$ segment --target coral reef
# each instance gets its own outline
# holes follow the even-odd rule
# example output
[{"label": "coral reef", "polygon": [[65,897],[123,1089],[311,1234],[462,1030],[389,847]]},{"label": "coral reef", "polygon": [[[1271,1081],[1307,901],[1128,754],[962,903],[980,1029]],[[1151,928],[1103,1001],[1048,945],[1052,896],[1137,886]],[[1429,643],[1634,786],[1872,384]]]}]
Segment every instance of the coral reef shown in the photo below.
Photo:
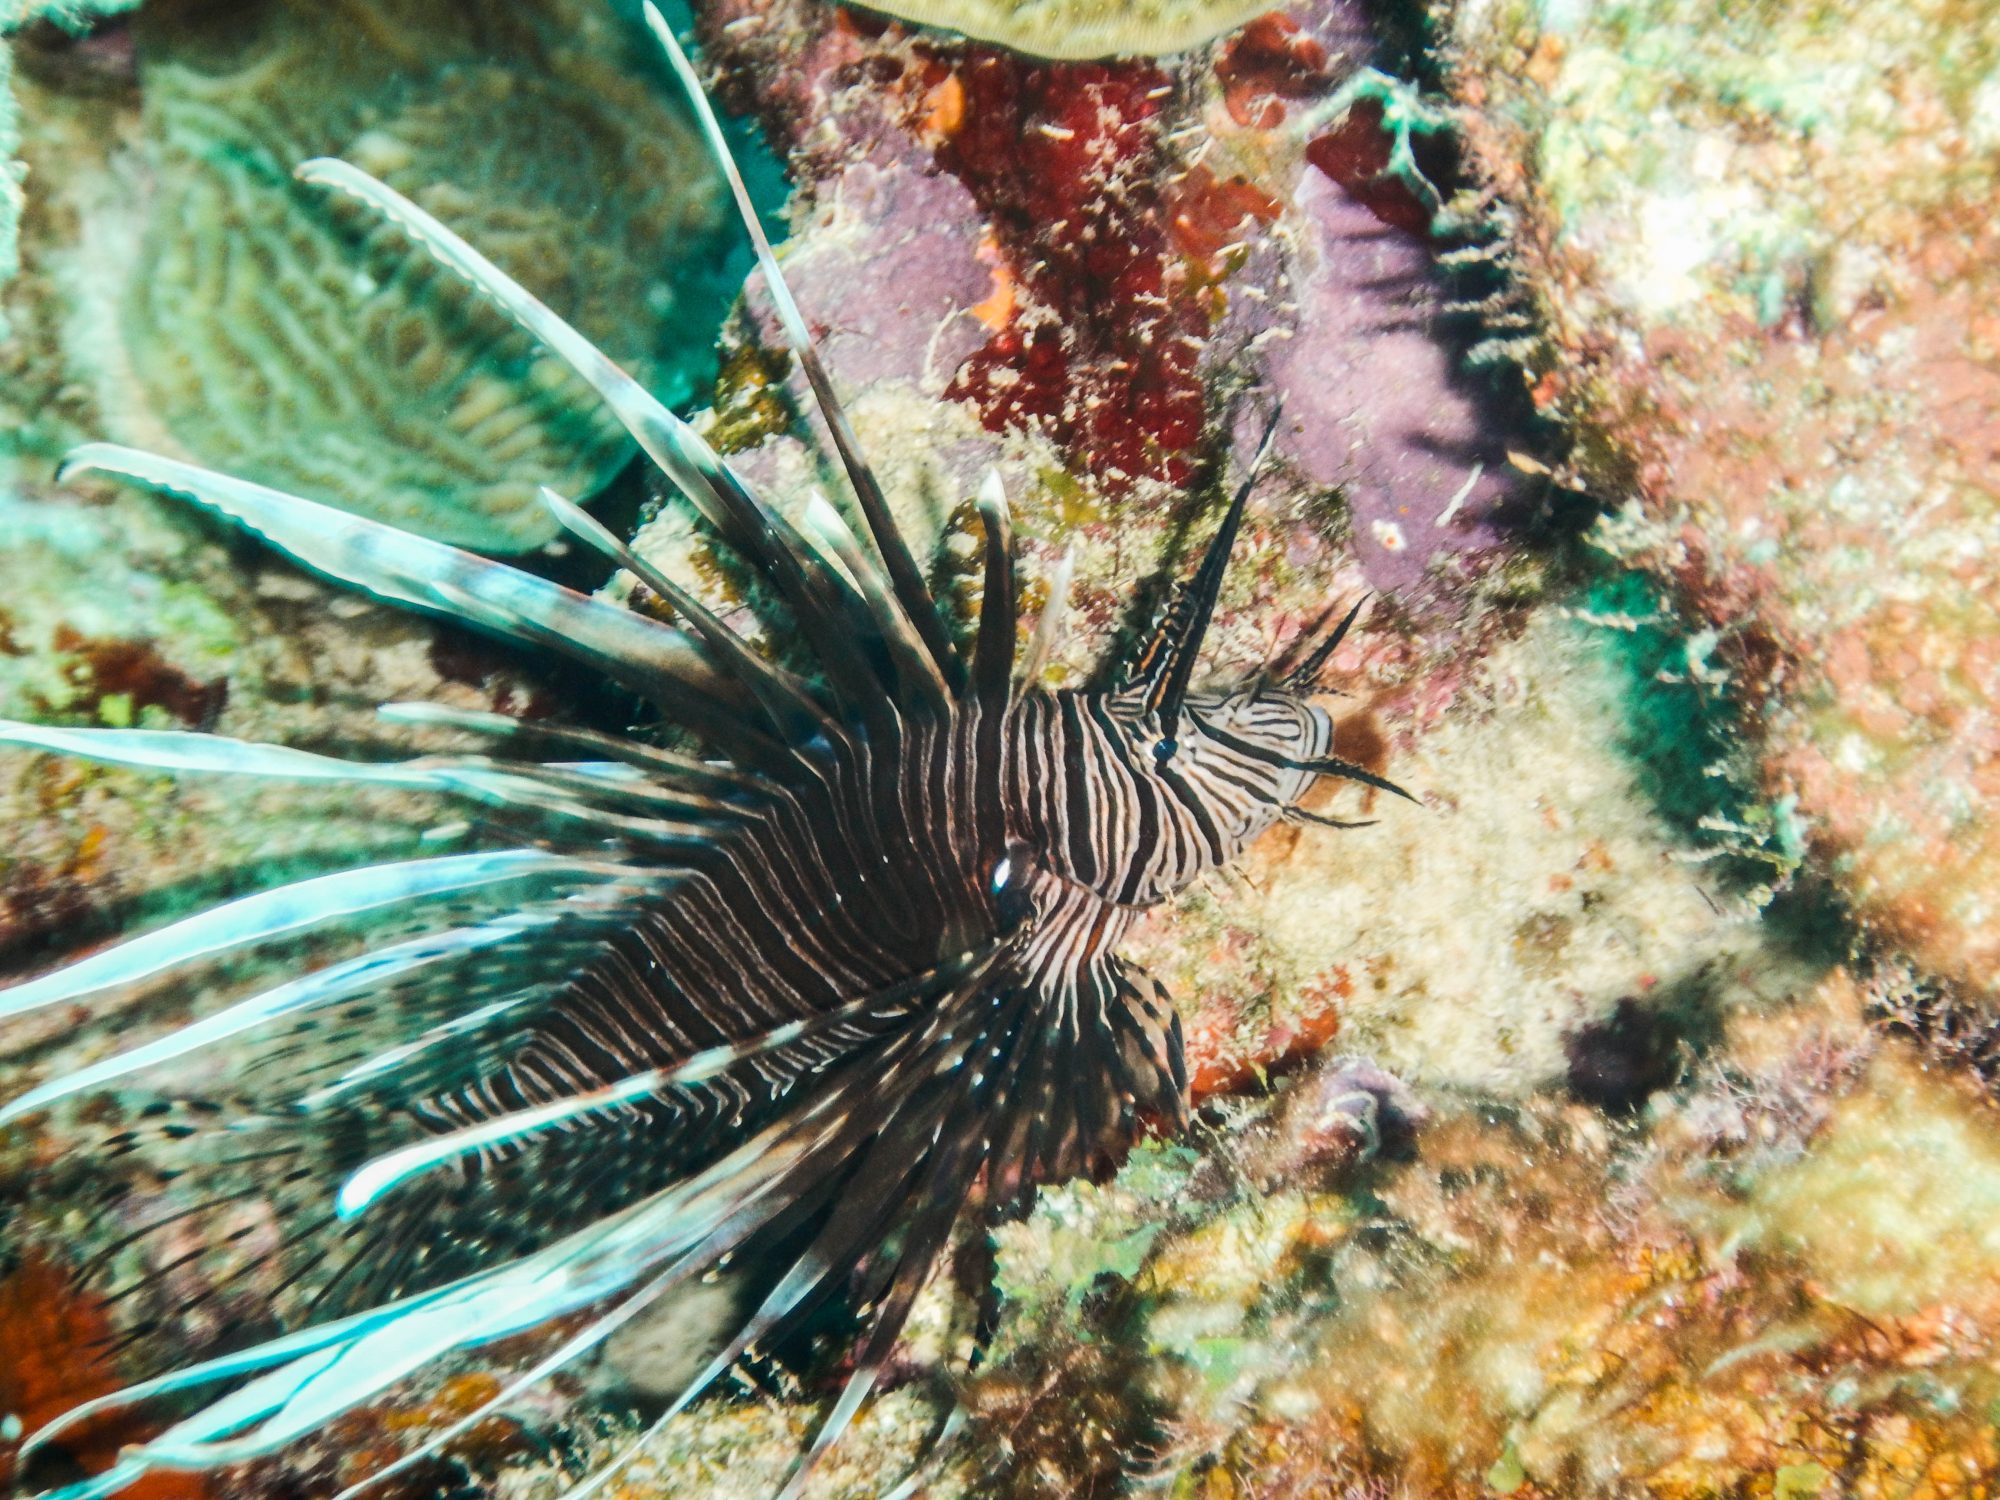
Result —
[{"label": "coral reef", "polygon": [[1854,980],[1836,970],[1780,1014],[1736,1020],[1716,1054],[1653,1102],[1637,1125],[1614,1127],[1592,1109],[1544,1100],[1513,1109],[1439,1100],[1403,1160],[1348,1158],[1269,1181],[1216,1170],[1259,1137],[1240,1131],[1219,1141],[1209,1167],[1164,1148],[1107,1187],[1072,1187],[1001,1238],[1002,1283],[1009,1293],[993,1362],[968,1391],[969,1406],[1025,1440],[963,1459],[968,1493],[1057,1494],[1088,1479],[1088,1439],[1047,1433],[1057,1414],[1088,1400],[1118,1474],[1147,1473],[1174,1495],[1228,1497],[1398,1493],[1453,1495],[1975,1494],[1994,1472],[1990,1350],[2000,1282],[1988,1204],[2000,1119],[1985,1100],[1926,1078],[1907,1049],[1879,1044],[1861,1020]]},{"label": "coral reef", "polygon": [[[939,163],[963,181],[988,212],[1018,284],[1008,295],[1037,309],[1032,317],[1018,304],[986,346],[961,367],[949,394],[976,401],[989,428],[1037,422],[1087,470],[1123,479],[1145,475],[1176,485],[1188,481],[1205,414],[1205,396],[1195,370],[1209,321],[1188,275],[1198,264],[1173,253],[1169,229],[1194,226],[1189,209],[1155,187],[1164,162],[1166,75],[1149,67],[1026,68],[1011,58],[977,54],[948,69],[932,87],[944,95],[936,124]],[[1188,196],[1213,179],[1190,175],[1181,181]],[[1246,217],[1272,211],[1252,199]]]},{"label": "coral reef", "polygon": [[[76,1289],[70,1271],[32,1250],[0,1276],[0,1347],[7,1351],[6,1369],[0,1376],[0,1404],[18,1429],[0,1437],[0,1482],[15,1483],[14,1448],[20,1435],[117,1386],[116,1366],[106,1351],[115,1334],[108,1308]],[[115,1449],[119,1443],[140,1436],[135,1422],[112,1420],[98,1423],[63,1451],[70,1461]],[[205,1500],[211,1491],[207,1480],[193,1476],[161,1475],[132,1491],[135,1500]]]},{"label": "coral reef", "polygon": [[1733,12],[1666,1],[1599,6],[1466,5],[1456,14],[1454,89],[1466,104],[1472,147],[1512,214],[1511,255],[1549,318],[1534,396],[1579,425],[1578,472],[1630,510],[1603,543],[1671,579],[1713,634],[1712,665],[1758,705],[1770,795],[1792,798],[1870,928],[1970,994],[2000,994],[2000,942],[1991,916],[2000,897],[2000,755],[1991,732],[2000,572],[1990,561],[2000,484],[1991,438],[2000,417],[1995,357],[1992,203],[2000,172],[1992,99],[2000,27],[1990,7],[1768,4]]},{"label": "coral reef", "polygon": [[[731,0],[702,15],[715,55],[762,90],[750,103],[794,149],[796,287],[810,320],[826,331],[831,374],[885,425],[881,451],[939,450],[934,532],[988,463],[1000,463],[1031,537],[1076,537],[1087,643],[1129,608],[1125,582],[1178,552],[1190,487],[1214,481],[1213,405],[1248,386],[1287,409],[1277,448],[1286,469],[1264,510],[1297,517],[1277,537],[1252,536],[1262,621],[1318,613],[1328,592],[1369,581],[1449,632],[1465,618],[1465,587],[1499,542],[1494,519],[1513,490],[1508,441],[1528,446],[1493,379],[1468,368],[1443,248],[1378,213],[1402,188],[1377,181],[1395,154],[1379,108],[1354,87],[1375,44],[1357,7],[1330,3],[1257,25],[1179,77],[1150,62],[1055,64],[860,30],[801,0],[752,5]],[[874,276],[883,247],[905,247],[894,307],[854,297]],[[770,394],[763,380],[722,394],[717,430],[748,433],[736,403]],[[904,379],[883,350],[924,351],[926,378]],[[966,434],[957,406],[973,409],[989,440]],[[1335,137],[1355,144],[1336,161],[1319,146]],[[1092,597],[1108,568],[1116,601]],[[940,252],[916,265],[918,237]]]},{"label": "coral reef", "polygon": [[[28,169],[18,158],[21,147],[21,132],[13,87],[14,60],[11,48],[0,47],[0,288],[4,288],[18,272],[20,264],[18,229],[26,197],[24,182]],[[91,19],[131,9],[139,0],[5,0],[0,5],[0,37],[27,26],[81,30]],[[0,341],[5,339],[9,331],[4,311],[0,311]]]},{"label": "coral reef", "polygon": [[[1370,69],[1393,61],[1359,6],[1311,0],[1177,62],[1040,63],[799,0],[720,0],[697,10],[723,96],[766,123],[798,178],[786,267],[905,526],[941,540],[935,578],[972,588],[972,492],[997,465],[1030,546],[1025,615],[1046,609],[1060,552],[1076,576],[1050,679],[1084,681],[1130,647],[1272,396],[1287,414],[1217,617],[1218,673],[1268,660],[1334,604],[1383,591],[1337,657],[1341,755],[1410,786],[1421,809],[1353,792],[1317,810],[1373,827],[1274,831],[1235,885],[1199,891],[1148,921],[1134,949],[1180,1003],[1200,1117],[1185,1138],[1148,1143],[1113,1181],[1060,1186],[1018,1221],[968,1229],[955,1271],[929,1288],[886,1392],[809,1486],[814,1497],[875,1495],[916,1471],[935,1495],[1454,1496],[1976,1495],[2000,1481],[2000,1263],[1994,1031],[1970,1002],[1991,985],[1991,469],[1990,228],[1963,206],[1992,185],[1991,18],[1959,6],[1707,9],[1673,1],[1457,7],[1444,72],[1456,109]],[[373,742],[368,706],[394,696],[605,716],[570,683],[502,667],[475,642],[346,600],[133,494],[53,494],[38,474],[1,499],[0,712],[95,723],[190,724],[313,745]],[[400,848],[385,803],[164,781],[10,755],[0,766],[0,943],[13,968],[197,898]],[[643,1326],[570,1385],[481,1434],[468,1468],[538,1495],[624,1447],[739,1293],[726,1279],[668,1326]],[[805,1337],[654,1437],[608,1492],[763,1496],[776,1488],[842,1373]],[[835,482],[756,277],[725,336],[709,435],[789,508]],[[9,299],[25,443],[48,453],[100,418],[98,391],[66,381],[82,285],[32,257]],[[491,1385],[468,1369],[366,1413],[282,1480],[348,1478]],[[639,546],[741,621],[747,593],[676,504],[648,512]],[[109,180],[50,84],[29,79],[29,161],[82,163],[60,201],[85,207]],[[5,1037],[0,1091],[104,1050],[110,1038],[62,1019]],[[1618,502],[1581,563],[1532,531],[1579,485]],[[65,1312],[26,1258],[0,1287],[0,1344]],[[1828,880],[1905,961],[1856,958],[1819,882]],[[0,1180],[44,1183],[49,1137],[0,1141]],[[29,243],[60,247],[91,215],[29,200]],[[443,193],[468,170],[441,147],[405,180]],[[1448,119],[1492,196],[1453,192]],[[1539,339],[1494,294],[1511,275],[1547,319]],[[1575,437],[1558,462],[1507,388]],[[127,96],[130,150],[148,126]]]},{"label": "coral reef", "polygon": [[1343,721],[1343,737],[1357,759],[1406,743],[1387,765],[1425,801],[1422,815],[1403,816],[1379,801],[1365,810],[1379,824],[1347,835],[1297,828],[1267,838],[1245,870],[1245,886],[1198,894],[1157,915],[1134,948],[1190,1007],[1191,1044],[1203,1060],[1269,1058],[1277,1041],[1326,1013],[1338,1015],[1340,1046],[1367,1054],[1408,1081],[1516,1095],[1567,1080],[1578,1035],[1630,1006],[1665,1015],[1678,1034],[1699,1031],[1708,1018],[1783,991],[1787,973],[1762,944],[1750,908],[1691,842],[1650,804],[1634,767],[1613,754],[1556,752],[1549,740],[1556,727],[1576,745],[1616,744],[1626,706],[1606,631],[1544,616],[1477,664],[1419,734],[1405,729],[1425,708],[1409,688],[1357,687],[1364,704]]}]

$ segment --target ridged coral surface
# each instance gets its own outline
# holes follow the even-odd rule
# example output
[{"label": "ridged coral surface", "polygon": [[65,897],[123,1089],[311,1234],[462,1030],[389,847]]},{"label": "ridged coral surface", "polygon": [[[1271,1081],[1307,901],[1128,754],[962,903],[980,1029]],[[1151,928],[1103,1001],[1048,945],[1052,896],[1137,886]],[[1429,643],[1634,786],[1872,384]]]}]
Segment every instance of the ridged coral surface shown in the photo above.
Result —
[{"label": "ridged coral surface", "polygon": [[[142,114],[126,202],[100,191],[82,204],[84,240],[69,342],[77,377],[98,392],[111,436],[169,446],[218,467],[473,547],[516,552],[546,541],[555,527],[535,495],[540,483],[588,497],[615,473],[631,446],[581,385],[418,251],[291,172],[314,155],[341,156],[417,196],[673,400],[687,397],[728,294],[714,278],[720,254],[717,184],[663,78],[636,70],[634,41],[598,5],[550,4],[478,13],[388,0],[326,5],[270,0],[238,7],[188,1],[147,6],[129,38]],[[115,318],[120,338],[107,348],[101,321]]]},{"label": "ridged coral surface", "polygon": [[923,25],[941,28],[1044,58],[1085,59],[1121,54],[1161,55],[1184,51],[1243,24],[1267,8],[1263,0],[896,0],[868,7]]}]

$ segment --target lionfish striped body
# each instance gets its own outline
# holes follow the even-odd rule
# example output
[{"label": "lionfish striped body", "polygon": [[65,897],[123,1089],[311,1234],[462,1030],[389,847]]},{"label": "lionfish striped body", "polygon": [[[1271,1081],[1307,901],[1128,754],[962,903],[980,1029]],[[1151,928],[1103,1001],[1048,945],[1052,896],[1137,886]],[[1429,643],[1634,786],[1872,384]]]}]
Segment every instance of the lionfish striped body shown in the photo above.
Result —
[{"label": "lionfish striped body", "polygon": [[[237,1049],[236,1118],[123,1128],[112,1154],[159,1154],[177,1181],[216,1181],[211,1197],[126,1203],[124,1245],[164,1231],[217,1238],[244,1202],[272,1204],[283,1229],[204,1295],[225,1300],[255,1288],[276,1322],[268,1336],[161,1373],[73,1412],[30,1438],[24,1459],[98,1410],[169,1398],[186,1415],[62,1497],[93,1500],[158,1469],[213,1468],[273,1454],[448,1355],[569,1319],[492,1400],[363,1483],[409,1467],[692,1280],[784,1246],[753,1311],[661,1418],[664,1423],[745,1352],[835,1294],[866,1310],[853,1374],[793,1483],[863,1401],[964,1205],[1017,1206],[1039,1184],[1114,1166],[1144,1119],[1176,1123],[1187,1101],[1179,1028],[1162,992],[1115,951],[1133,921],[1284,817],[1329,823],[1296,804],[1321,775],[1396,787],[1330,756],[1330,721],[1306,696],[1353,611],[1290,671],[1231,693],[1191,694],[1190,677],[1251,484],[1244,481],[1203,561],[1117,693],[1045,691],[1036,685],[1051,612],[1018,674],[1013,543],[996,479],[982,493],[985,590],[970,651],[955,647],[858,451],[684,57],[648,8],[744,207],[774,298],[852,478],[874,555],[819,501],[803,534],[758,497],[694,434],[520,288],[413,204],[342,163],[310,163],[300,174],[370,202],[583,374],[716,532],[779,598],[821,669],[811,681],[757,657],[701,604],[565,500],[546,497],[564,523],[665,602],[678,628],[373,522],[165,458],[96,444],[71,461],[192,498],[335,581],[565,656],[615,679],[700,743],[692,755],[633,738],[424,705],[390,705],[385,716],[482,735],[497,751],[373,765],[193,734],[0,726],[0,741],[144,768],[396,786],[474,802],[511,845],[329,875],[204,913],[0,993],[0,1016],[171,982],[225,954],[346,923],[391,938],[39,1087],[0,1110],[5,1123],[219,1045]],[[156,1266],[130,1305],[179,1317]]]}]

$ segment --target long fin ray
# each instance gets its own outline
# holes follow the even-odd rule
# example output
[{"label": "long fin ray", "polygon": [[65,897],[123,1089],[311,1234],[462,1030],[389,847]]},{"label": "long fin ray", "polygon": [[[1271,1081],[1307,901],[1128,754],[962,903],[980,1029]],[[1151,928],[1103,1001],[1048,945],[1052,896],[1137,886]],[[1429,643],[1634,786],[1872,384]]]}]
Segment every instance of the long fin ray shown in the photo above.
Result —
[{"label": "long fin ray", "polygon": [[228,517],[311,569],[395,603],[435,613],[468,618],[485,628],[570,654],[648,697],[671,683],[685,695],[729,701],[730,691],[695,643],[680,632],[516,569],[313,501],[165,457],[113,444],[93,443],[76,448],[64,463],[59,478],[90,470],[116,475],[179,495]]},{"label": "long fin ray", "polygon": [[621,1294],[643,1295],[658,1278],[697,1274],[765,1228],[820,1204],[882,1125],[873,1110],[883,1107],[909,1131],[921,1124],[903,1105],[918,1089],[956,1089],[951,1081],[981,1033],[954,1022],[959,1002],[977,990],[990,960],[982,957],[958,982],[951,999],[921,1011],[915,1024],[894,1033],[878,1055],[882,1071],[839,1078],[689,1177],[525,1256],[374,1310],[294,1334],[105,1398],[98,1410],[206,1383],[232,1373],[262,1372],[245,1385],[185,1418],[161,1437],[126,1450],[112,1474],[90,1482],[92,1495],[108,1494],[158,1469],[212,1468],[274,1454],[445,1355],[529,1330]]},{"label": "long fin ray", "polygon": [[425,791],[467,799],[496,808],[532,811],[654,844],[704,843],[711,831],[696,819],[716,809],[675,805],[680,818],[632,817],[578,798],[645,798],[644,790],[554,767],[501,764],[469,757],[435,757],[402,762],[353,762],[296,749],[192,732],[43,726],[0,720],[0,744],[45,750],[129,768],[173,773],[223,774]]},{"label": "long fin ray", "polygon": [[[776,1500],[795,1500],[822,1457],[837,1443],[872,1392],[949,1235],[985,1154],[981,1141],[992,1096],[1005,1090],[1001,1078],[975,1075],[968,1081],[954,1081],[932,1117],[921,1111],[908,1123],[925,1143],[915,1151],[906,1143],[885,1139],[875,1147],[893,1159],[903,1156],[923,1178],[913,1193],[896,1201],[900,1235],[884,1276],[871,1278],[874,1309],[853,1372]],[[986,1018],[971,1053],[988,1045],[994,1028],[1012,1032],[1024,1001],[1017,995],[1013,1004]],[[867,1160],[857,1170],[873,1178]]]},{"label": "long fin ray", "polygon": [[510,1378],[499,1390],[443,1428],[426,1436],[422,1443],[336,1493],[330,1500],[351,1500],[440,1453],[454,1441],[549,1377],[601,1344],[666,1293],[687,1281],[690,1269],[679,1265],[669,1268],[602,1317],[598,1318],[529,1367]]},{"label": "long fin ray", "polygon": [[[256,1382],[194,1414],[162,1437],[126,1450],[127,1482],[160,1468],[212,1468],[274,1454],[449,1352],[485,1344],[538,1326],[619,1293],[668,1263],[692,1256],[707,1265],[786,1206],[779,1188],[824,1179],[818,1157],[824,1148],[855,1132],[854,1108],[838,1109],[844,1091],[836,1090],[816,1106],[786,1117],[693,1177],[518,1260],[322,1329],[310,1330],[238,1354],[238,1369],[267,1368]],[[147,1395],[194,1384],[189,1370],[171,1385],[152,1383]],[[757,1201],[775,1196],[780,1200],[757,1216]],[[285,1344],[287,1363],[278,1364],[271,1350]]]},{"label": "long fin ray", "polygon": [[369,1161],[349,1176],[336,1197],[336,1210],[343,1217],[354,1217],[408,1179],[465,1155],[657,1095],[672,1089],[706,1082],[737,1064],[817,1039],[836,1030],[864,1022],[885,1007],[895,1008],[949,974],[984,973],[996,948],[989,947],[885,989],[804,1019],[792,1021],[734,1042],[705,1049],[674,1064],[627,1075],[595,1089],[490,1118],[446,1134],[435,1136]]},{"label": "long fin ray", "polygon": [[646,0],[644,14],[686,93],[711,152],[730,187],[788,341],[806,376],[889,575],[891,586],[921,640],[933,666],[954,690],[963,682],[964,668],[945,631],[939,610],[890,511],[878,479],[867,461],[769,242],[718,121],[683,49],[655,5]]},{"label": "long fin ray", "polygon": [[978,696],[1003,703],[1010,686],[1016,647],[1017,622],[1012,527],[1005,489],[997,468],[984,478],[977,498],[984,531],[984,583],[974,655],[974,685]]},{"label": "long fin ray", "polygon": [[[941,1002],[925,1037],[909,1048],[883,1081],[888,1097],[869,1100],[872,1107],[889,1111],[891,1128],[901,1134],[901,1149],[885,1152],[891,1163],[905,1162],[900,1180],[871,1179],[870,1193],[838,1195],[832,1214],[807,1249],[786,1271],[747,1322],[684,1386],[679,1395],[652,1423],[588,1478],[564,1493],[562,1500],[589,1500],[758,1340],[790,1322],[836,1286],[852,1264],[855,1250],[886,1233],[900,1210],[897,1188],[923,1171],[925,1153],[913,1144],[932,1132],[936,1117],[919,1107],[914,1113],[902,1107],[923,1081],[952,1071],[952,1062],[968,1055],[977,1043],[957,1036],[943,1017],[956,1004],[976,994],[983,969]],[[865,1147],[881,1127],[871,1122],[863,1125],[858,1145]]]},{"label": "long fin ray", "polygon": [[824,666],[851,691],[866,696],[867,665],[839,629],[851,603],[838,580],[784,516],[760,499],[698,434],[554,312],[430,214],[394,190],[344,161],[319,157],[298,167],[299,180],[348,193],[376,210],[568,364],[595,390],[639,445],[731,545],[774,582],[815,643]]},{"label": "long fin ray", "polygon": [[518,719],[492,712],[429,702],[395,702],[379,706],[376,714],[387,722],[442,727],[498,738],[519,738],[544,741],[590,752],[676,782],[692,781],[710,787],[725,788],[741,793],[768,794],[763,780],[727,762],[704,760],[662,749],[626,737],[570,725]]},{"label": "long fin ray", "polygon": [[787,740],[809,738],[802,725],[831,736],[840,730],[795,676],[757,657],[701,603],[582,509],[546,485],[540,492],[544,502],[563,527],[631,574],[681,615],[719,659],[722,667],[754,695]]},{"label": "long fin ray", "polygon": [[1272,409],[1255,454],[1196,573],[1164,620],[1156,649],[1149,650],[1151,680],[1146,683],[1144,710],[1159,719],[1161,744],[1172,747],[1192,676],[1224,579],[1247,502],[1274,444],[1282,409]]},{"label": "long fin ray", "polygon": [[1069,606],[1077,562],[1074,546],[1062,552],[1047,577],[1048,594],[1033,630],[1029,646],[1016,681],[1022,687],[1031,689],[1039,685],[1058,640]]},{"label": "long fin ray", "polygon": [[920,695],[934,713],[945,711],[952,689],[912,623],[902,602],[891,592],[872,559],[868,558],[846,523],[821,493],[814,489],[804,516],[805,526],[828,545],[854,581],[868,607],[902,684],[914,695]]},{"label": "long fin ray", "polygon": [[437,782],[421,767],[350,762],[288,747],[255,743],[204,733],[131,729],[73,728],[0,720],[0,744],[46,751],[136,769],[173,773],[232,774],[295,780],[377,785],[407,790],[436,790]]},{"label": "long fin ray", "polygon": [[54,1417],[24,1438],[16,1456],[17,1465],[65,1432],[108,1412],[123,1409],[159,1397],[218,1383],[309,1356],[335,1344],[369,1322],[398,1314],[405,1306],[425,1301],[435,1294],[426,1294],[277,1337],[229,1354],[210,1358],[87,1400]]},{"label": "long fin ray", "polygon": [[847,1271],[846,1259],[834,1252],[837,1241],[858,1241],[863,1237],[841,1219],[862,1211],[878,1222],[888,1217],[879,1201],[850,1195],[842,1199],[805,1254],[790,1266],[745,1324],[685,1384],[674,1400],[643,1430],[606,1463],[563,1495],[562,1500],[586,1500],[604,1486],[763,1337],[806,1311],[834,1289]]},{"label": "long fin ray", "polygon": [[470,950],[518,938],[540,922],[510,921],[456,929],[402,943],[320,969],[190,1023],[150,1043],[129,1048],[35,1088],[0,1107],[0,1126],[72,1095],[103,1086],[129,1074],[173,1060],[281,1018],[305,1013],[364,993],[375,986]]},{"label": "long fin ray", "polygon": [[261,942],[330,925],[345,918],[524,878],[614,879],[634,876],[632,868],[608,862],[560,856],[536,849],[510,849],[378,865],[309,879],[236,900],[128,941],[40,977],[0,990],[0,1020],[60,1002],[81,1000]]}]

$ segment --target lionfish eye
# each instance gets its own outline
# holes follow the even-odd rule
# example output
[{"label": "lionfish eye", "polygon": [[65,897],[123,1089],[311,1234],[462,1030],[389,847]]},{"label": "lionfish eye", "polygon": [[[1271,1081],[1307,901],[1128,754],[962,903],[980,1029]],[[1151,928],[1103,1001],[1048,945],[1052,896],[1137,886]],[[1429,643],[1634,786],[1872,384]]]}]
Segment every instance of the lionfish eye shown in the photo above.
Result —
[{"label": "lionfish eye", "polygon": [[1034,848],[1019,840],[1010,840],[988,871],[989,893],[995,896],[1003,896],[1011,892],[1018,894],[1025,890],[1036,863]]},{"label": "lionfish eye", "polygon": [[1020,841],[1012,841],[989,870],[989,890],[1004,928],[1013,929],[1034,917],[1034,909],[1029,890],[1030,878],[1035,867],[1034,850]]},{"label": "lionfish eye", "polygon": [[1178,741],[1170,737],[1163,737],[1154,743],[1152,752],[1156,763],[1163,766],[1172,759],[1178,750]]}]

